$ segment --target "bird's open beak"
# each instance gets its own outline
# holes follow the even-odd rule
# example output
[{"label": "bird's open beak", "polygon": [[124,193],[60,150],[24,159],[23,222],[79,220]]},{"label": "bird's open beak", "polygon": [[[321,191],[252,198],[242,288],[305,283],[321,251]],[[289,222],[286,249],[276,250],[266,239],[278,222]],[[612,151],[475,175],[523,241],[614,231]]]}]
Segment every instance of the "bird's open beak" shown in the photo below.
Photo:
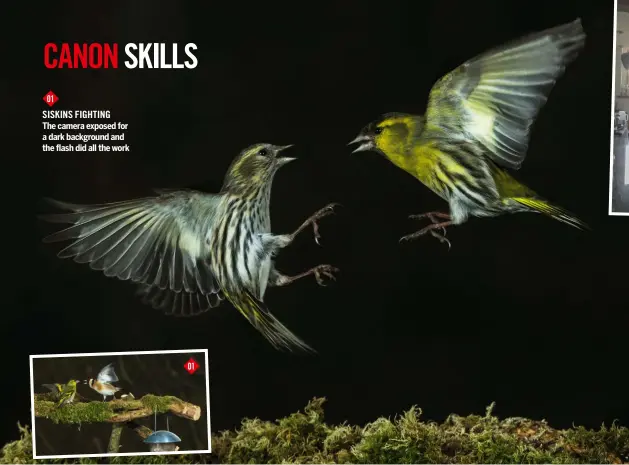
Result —
[{"label": "bird's open beak", "polygon": [[[296,158],[292,157],[281,157],[277,156],[277,162],[282,166],[292,161],[296,160]],[[277,148],[277,153],[281,152],[289,148],[293,147],[293,144],[288,144],[290,145],[282,146]]]},{"label": "bird's open beak", "polygon": [[360,135],[346,145],[351,145],[360,143],[360,145],[354,150],[350,153],[353,153],[370,150],[374,148],[374,144],[373,140],[370,136],[364,135]]}]

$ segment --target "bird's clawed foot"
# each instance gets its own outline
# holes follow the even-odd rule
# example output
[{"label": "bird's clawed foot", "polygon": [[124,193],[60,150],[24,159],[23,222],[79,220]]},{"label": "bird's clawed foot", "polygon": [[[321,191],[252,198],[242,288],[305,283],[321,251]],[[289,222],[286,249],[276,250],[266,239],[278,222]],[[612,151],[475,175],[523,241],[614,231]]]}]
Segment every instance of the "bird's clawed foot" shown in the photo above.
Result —
[{"label": "bird's clawed foot", "polygon": [[339,272],[338,269],[330,265],[325,264],[316,266],[304,272],[294,276],[288,276],[280,274],[276,271],[273,281],[271,281],[271,285],[276,286],[284,286],[311,275],[315,275],[314,276],[318,285],[323,286],[327,285],[326,281],[336,281],[335,273]]},{"label": "bird's clawed foot", "polygon": [[331,281],[336,281],[335,273],[339,273],[339,269],[335,268],[330,265],[319,265],[313,269],[313,272],[318,285],[322,286],[326,286],[327,284],[326,280]]},{"label": "bird's clawed foot", "polygon": [[295,236],[309,225],[312,225],[316,244],[321,246],[320,241],[321,237],[319,231],[319,227],[317,221],[321,219],[334,213],[334,208],[341,205],[337,203],[331,203],[318,211],[306,220],[298,230],[293,233],[293,237]]},{"label": "bird's clawed foot", "polygon": [[[450,215],[442,212],[429,212],[424,214],[410,215],[409,218],[414,219],[422,219],[427,218],[433,223],[416,232],[402,237],[399,242],[404,242],[412,240],[429,233],[436,238],[442,243],[446,243],[449,250],[451,247],[451,242],[446,237],[446,228],[453,224]],[[438,232],[439,229],[442,232]]]}]

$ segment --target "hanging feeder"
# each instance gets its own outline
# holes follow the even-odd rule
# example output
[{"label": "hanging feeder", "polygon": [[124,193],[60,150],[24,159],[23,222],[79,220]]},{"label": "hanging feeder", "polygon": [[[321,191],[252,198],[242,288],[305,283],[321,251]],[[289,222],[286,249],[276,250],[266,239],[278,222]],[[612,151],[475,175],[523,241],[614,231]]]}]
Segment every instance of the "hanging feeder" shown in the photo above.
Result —
[{"label": "hanging feeder", "polygon": [[177,443],[181,442],[181,440],[177,435],[169,431],[161,430],[159,431],[155,431],[144,440],[144,443],[148,444],[151,452],[157,452],[174,451],[178,450]]},{"label": "hanging feeder", "polygon": [[[177,435],[169,431],[168,420],[167,416],[167,430],[161,430],[155,431],[142,442],[148,444],[151,452],[167,452],[176,451],[180,448],[176,444],[181,442],[181,438]],[[155,429],[156,427],[156,413],[155,415]]]}]

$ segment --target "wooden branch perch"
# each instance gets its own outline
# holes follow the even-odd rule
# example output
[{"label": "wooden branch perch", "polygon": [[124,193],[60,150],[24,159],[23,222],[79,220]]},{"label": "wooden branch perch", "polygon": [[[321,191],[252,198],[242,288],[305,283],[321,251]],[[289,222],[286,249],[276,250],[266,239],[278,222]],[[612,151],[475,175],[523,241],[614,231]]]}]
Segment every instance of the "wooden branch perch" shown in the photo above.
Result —
[{"label": "wooden branch perch", "polygon": [[[135,400],[129,401],[119,400],[115,400],[111,402],[114,411],[121,409],[120,413],[116,413],[106,421],[113,423],[122,423],[146,417],[152,416],[156,410],[152,406],[148,406],[142,403],[142,400]],[[196,405],[179,400],[175,401],[171,401],[168,405],[168,412],[183,418],[195,421],[199,420],[201,413],[201,408]],[[118,407],[122,404],[122,408]]]},{"label": "wooden branch perch", "polygon": [[86,402],[75,402],[55,409],[55,402],[48,400],[50,398],[46,395],[35,394],[35,416],[39,418],[47,418],[57,423],[72,424],[88,423],[92,422],[125,423],[151,416],[155,413],[170,413],[196,422],[201,416],[201,407],[184,401],[172,396],[161,396],[147,395],[139,399],[126,400],[118,399],[107,402],[98,401]]}]

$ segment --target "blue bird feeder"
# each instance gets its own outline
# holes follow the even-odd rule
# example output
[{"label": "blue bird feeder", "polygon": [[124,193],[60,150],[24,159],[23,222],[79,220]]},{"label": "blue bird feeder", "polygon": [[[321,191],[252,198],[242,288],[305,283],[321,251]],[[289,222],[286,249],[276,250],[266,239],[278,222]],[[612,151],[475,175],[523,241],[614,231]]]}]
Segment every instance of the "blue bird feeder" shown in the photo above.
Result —
[{"label": "blue bird feeder", "polygon": [[[169,427],[168,416],[166,417],[167,423],[167,430],[158,430],[149,435],[143,442],[149,446],[151,452],[159,452],[176,451],[179,449],[177,443],[181,442],[181,438],[177,435],[169,431]],[[154,414],[155,430],[156,428],[157,411]]]},{"label": "blue bird feeder", "polygon": [[154,432],[146,438],[143,442],[149,445],[151,453],[152,452],[177,451],[177,443],[181,442],[181,439],[175,434],[169,431],[163,430]]}]

